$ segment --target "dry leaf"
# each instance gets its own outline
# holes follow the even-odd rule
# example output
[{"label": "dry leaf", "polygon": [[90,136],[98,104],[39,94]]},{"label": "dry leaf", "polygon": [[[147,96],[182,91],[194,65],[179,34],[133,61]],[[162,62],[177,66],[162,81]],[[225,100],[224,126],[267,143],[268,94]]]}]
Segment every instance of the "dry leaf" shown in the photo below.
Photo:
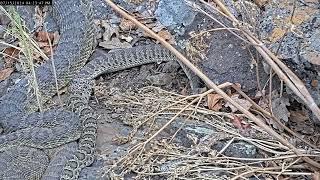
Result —
[{"label": "dry leaf", "polygon": [[[157,34],[163,39],[167,41],[168,43],[172,44],[176,44],[175,40],[174,38],[168,30],[160,30]],[[143,36],[147,37],[154,38],[153,36],[144,31],[143,32]]]},{"label": "dry leaf", "polygon": [[49,43],[48,42],[44,42],[38,41],[37,43],[40,49],[41,48],[48,47],[49,45]]},{"label": "dry leaf", "polygon": [[18,49],[11,47],[9,47],[5,49],[4,52],[6,55],[4,57],[5,63],[5,67],[13,67],[14,63],[15,63],[15,59],[17,59],[20,52]]},{"label": "dry leaf", "polygon": [[42,58],[40,54],[40,53],[34,52],[32,55],[32,59],[38,62],[39,62],[43,59]]},{"label": "dry leaf", "polygon": [[208,94],[207,96],[207,100],[208,108],[214,111],[219,111],[222,107],[222,102],[220,101],[222,98],[222,96],[218,94]]},{"label": "dry leaf", "polygon": [[131,30],[136,29],[136,25],[131,21],[124,18],[121,20],[121,21],[119,26],[121,30],[122,29],[123,31],[127,31]]},{"label": "dry leaf", "polygon": [[0,71],[0,79],[1,81],[4,80],[9,77],[14,70],[14,68],[7,68]]},{"label": "dry leaf", "polygon": [[315,180],[320,180],[320,172],[314,172],[312,175],[312,179]]},{"label": "dry leaf", "polygon": [[[252,105],[248,100],[242,99],[239,98],[239,94],[235,94],[231,96],[231,99],[239,104],[244,108],[247,110],[249,110],[250,109]],[[230,103],[228,101],[225,105],[225,107],[230,107],[232,112],[237,112],[235,111],[239,110]]]},{"label": "dry leaf", "polygon": [[241,122],[242,120],[237,116],[233,116],[234,118],[232,120],[232,124],[238,129],[242,129],[242,125]]},{"label": "dry leaf", "polygon": [[311,86],[315,88],[318,87],[318,83],[319,85],[318,80],[314,79],[313,79],[311,82]]},{"label": "dry leaf", "polygon": [[233,116],[234,118],[232,120],[232,124],[238,129],[242,130],[246,130],[252,127],[250,125],[246,123],[242,123],[243,121],[243,119],[235,115]]},{"label": "dry leaf", "polygon": [[48,42],[48,37],[49,37],[51,42],[53,42],[55,36],[54,33],[44,32],[46,31],[39,31],[41,32],[37,32],[36,36],[36,40],[39,42]]},{"label": "dry leaf", "polygon": [[254,0],[254,1],[258,6],[260,8],[264,6],[266,4],[267,4],[269,0]]},{"label": "dry leaf", "polygon": [[102,20],[101,23],[102,21],[101,26],[103,27],[104,31],[103,36],[102,34],[103,38],[103,41],[109,41],[113,38],[111,37],[118,37],[119,35],[118,28],[116,27],[111,26],[110,23],[109,23],[106,21]]},{"label": "dry leaf", "polygon": [[[49,47],[44,47],[42,50],[44,54],[48,56],[49,58],[51,55],[51,48]],[[52,51],[53,51],[53,50],[52,49]]]},{"label": "dry leaf", "polygon": [[171,44],[175,44],[175,41],[173,37],[169,31],[167,30],[162,30],[158,32],[158,35],[169,43]]},{"label": "dry leaf", "polygon": [[106,49],[117,49],[130,48],[132,47],[131,44],[130,44],[127,42],[122,42],[117,38],[113,38],[112,40],[108,41],[104,41],[99,43],[99,47],[100,46]]},{"label": "dry leaf", "polygon": [[101,21],[102,23],[102,28],[103,26],[105,31],[103,34],[103,41],[99,43],[99,46],[104,48],[107,49],[115,49],[130,48],[132,47],[130,43],[126,42],[122,42],[120,41],[119,36],[118,28],[116,28],[112,26],[106,21]]},{"label": "dry leaf", "polygon": [[121,35],[119,38],[126,41],[127,42],[132,42],[133,38],[131,36],[127,36]]},{"label": "dry leaf", "polygon": [[307,114],[301,110],[297,111],[290,111],[290,119],[292,122],[299,123],[303,123],[309,119]]},{"label": "dry leaf", "polygon": [[[52,54],[50,53],[53,52],[56,46],[57,45],[60,38],[59,33],[57,32],[51,33],[43,31],[39,31],[41,32],[37,32],[36,36],[36,40],[39,47],[40,47],[44,54],[48,56],[49,58]],[[37,61],[41,61],[42,60],[40,55],[36,53],[33,54],[33,59]],[[50,44],[49,41],[48,36],[50,39]],[[50,46],[51,44],[51,48]],[[52,51],[51,49],[52,47]]]},{"label": "dry leaf", "polygon": [[306,111],[302,110],[299,110],[295,111],[290,111],[290,118],[289,118],[292,123],[293,121],[294,126],[291,128],[295,131],[301,132],[302,134],[307,135],[312,135],[314,132],[314,130],[312,122],[309,121],[308,113]]},{"label": "dry leaf", "polygon": [[290,105],[289,100],[288,98],[283,97],[279,97],[272,100],[272,111],[274,116],[279,119],[285,121],[283,122],[288,122],[288,118],[290,115],[290,113],[286,107]]}]

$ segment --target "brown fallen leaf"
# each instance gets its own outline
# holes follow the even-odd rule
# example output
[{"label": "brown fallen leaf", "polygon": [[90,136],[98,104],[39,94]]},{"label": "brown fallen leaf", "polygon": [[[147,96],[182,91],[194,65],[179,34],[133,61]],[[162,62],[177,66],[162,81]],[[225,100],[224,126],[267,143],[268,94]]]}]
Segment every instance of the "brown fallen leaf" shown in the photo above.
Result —
[{"label": "brown fallen leaf", "polygon": [[[51,49],[52,47],[52,52],[54,52],[54,51],[56,47],[57,46],[52,46],[51,48],[49,42],[37,42],[38,46],[39,46],[43,53],[49,57],[51,57]],[[40,54],[35,52],[33,55],[33,59],[36,61],[41,61],[42,59],[41,60],[41,56]]]},{"label": "brown fallen leaf", "polygon": [[111,40],[107,41],[103,41],[99,43],[99,46],[104,48],[107,49],[119,49],[130,48],[132,47],[130,43],[126,42],[122,42],[117,38],[112,38]]},{"label": "brown fallen leaf", "polygon": [[49,37],[51,42],[53,42],[55,35],[54,37],[54,33],[44,32],[46,31],[39,31],[41,32],[37,32],[36,35],[36,40],[39,42],[48,42],[48,37]]},{"label": "brown fallen leaf", "polygon": [[51,56],[51,52],[54,51],[54,47],[51,51],[51,48],[47,46],[48,47],[43,47],[43,49],[42,49],[45,55],[47,55],[49,58]]},{"label": "brown fallen leaf", "polygon": [[[176,43],[175,39],[174,38],[168,30],[162,29],[157,33],[162,39],[166,40],[169,43],[173,45],[177,44]],[[146,32],[143,32],[143,36],[153,38],[153,36],[152,36]]]},{"label": "brown fallen leaf", "polygon": [[[231,96],[231,99],[239,104],[244,108],[247,110],[249,110],[250,109],[252,105],[249,101],[245,99],[241,99],[239,98],[239,94],[235,94]],[[228,102],[223,106],[227,107],[231,107],[230,108],[232,112],[237,112],[235,111],[239,110],[230,103]]]},{"label": "brown fallen leaf", "polygon": [[222,96],[218,94],[208,94],[207,96],[207,100],[208,108],[214,111],[219,111],[222,107],[222,100],[221,102]]},{"label": "brown fallen leaf", "polygon": [[13,67],[13,66],[16,61],[16,59],[17,59],[20,52],[18,49],[11,47],[9,47],[5,49],[4,52],[6,55],[4,57],[5,63],[5,67]]},{"label": "brown fallen leaf", "polygon": [[232,124],[238,129],[242,130],[246,130],[252,127],[248,124],[247,123],[243,123],[243,119],[235,115],[233,115],[234,118],[232,120]]},{"label": "brown fallen leaf", "polygon": [[158,35],[169,43],[171,44],[175,44],[175,42],[174,38],[168,30],[160,30],[158,33]]},{"label": "brown fallen leaf", "polygon": [[302,111],[303,110],[300,110],[296,111],[290,111],[290,118],[289,116],[290,121],[297,123],[303,123],[309,119],[309,118],[307,113]]},{"label": "brown fallen leaf", "polygon": [[313,79],[311,82],[311,86],[314,88],[318,87],[319,82],[317,81],[319,80]]},{"label": "brown fallen leaf", "polygon": [[131,21],[127,19],[123,18],[122,19],[119,26],[121,30],[126,31],[133,30],[137,28],[137,26]]},{"label": "brown fallen leaf", "polygon": [[[33,51],[32,58],[35,62],[42,62],[43,60],[40,54],[35,52],[34,53]],[[49,57],[48,54],[47,56]]]},{"label": "brown fallen leaf", "polygon": [[0,79],[1,81],[4,80],[9,77],[14,70],[14,68],[5,68],[7,69],[0,70]]},{"label": "brown fallen leaf", "polygon": [[49,43],[47,42],[42,42],[41,41],[37,42],[37,43],[39,47],[39,48],[43,48],[49,46]]},{"label": "brown fallen leaf", "polygon": [[288,109],[287,108],[290,104],[288,97],[281,96],[283,97],[277,97],[272,99],[272,111],[274,116],[280,120],[283,120],[284,122],[288,122],[289,116],[290,118],[290,113]]},{"label": "brown fallen leaf", "polygon": [[259,8],[261,8],[265,6],[268,2],[270,0],[254,0],[254,3],[257,4]]},{"label": "brown fallen leaf", "polygon": [[232,120],[232,124],[238,129],[242,129],[242,125],[241,122],[242,120],[237,116],[233,116],[234,118]]},{"label": "brown fallen leaf", "polygon": [[[39,31],[41,32],[37,32],[36,35],[35,39],[36,39],[38,45],[43,52],[43,53],[49,57],[51,57],[51,52],[54,52],[54,50],[59,41],[60,37],[58,32],[50,33],[51,32]],[[41,54],[34,53],[33,55],[33,59],[38,62],[42,61],[43,60],[40,55]],[[48,38],[49,36],[49,40]],[[49,41],[50,39],[50,43]],[[52,47],[52,51],[51,49]]]}]

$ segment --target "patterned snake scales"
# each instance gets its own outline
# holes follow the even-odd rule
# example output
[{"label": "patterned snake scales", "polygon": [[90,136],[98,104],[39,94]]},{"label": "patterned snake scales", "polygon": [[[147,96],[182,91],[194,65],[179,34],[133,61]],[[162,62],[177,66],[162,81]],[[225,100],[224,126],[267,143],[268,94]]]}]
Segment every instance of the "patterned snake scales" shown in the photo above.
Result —
[{"label": "patterned snake scales", "polygon": [[[97,116],[88,103],[94,80],[99,75],[149,63],[175,60],[174,56],[167,50],[157,45],[139,47],[102,54],[88,63],[87,62],[93,51],[94,37],[94,30],[92,6],[90,0],[53,0],[52,13],[59,27],[61,37],[53,58],[54,60],[59,90],[69,84],[70,97],[65,108],[55,108],[42,112],[30,112],[30,106],[34,104],[35,94],[31,84],[31,77],[27,76],[14,85],[12,89],[0,99],[0,111],[1,115],[0,124],[4,131],[0,137],[0,179],[78,179],[80,173],[83,168],[92,164],[95,151],[97,131]],[[35,70],[41,98],[44,102],[56,95],[56,85],[51,60],[50,60]]]}]

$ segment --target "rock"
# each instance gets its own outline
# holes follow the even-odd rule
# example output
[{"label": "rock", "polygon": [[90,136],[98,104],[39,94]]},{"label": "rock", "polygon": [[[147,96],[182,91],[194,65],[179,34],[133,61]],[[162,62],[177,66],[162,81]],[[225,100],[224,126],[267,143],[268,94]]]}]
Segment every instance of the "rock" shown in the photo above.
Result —
[{"label": "rock", "polygon": [[184,0],[160,0],[158,7],[155,13],[156,16],[159,21],[165,26],[178,26],[185,25],[183,26],[189,25],[192,23],[195,17],[196,13],[190,6],[188,6]]},{"label": "rock", "polygon": [[[186,32],[184,36],[179,37],[180,43],[182,39],[191,39],[190,42],[184,42],[179,44],[179,46],[187,50],[186,55],[191,56],[190,60],[200,68],[214,83],[219,84],[228,82],[241,84],[242,89],[247,92],[252,92],[256,90],[257,86],[256,66],[252,62],[252,58],[249,52],[249,47],[241,40],[228,31],[214,31],[209,33],[198,39],[192,39],[192,32],[194,34],[221,27],[221,26],[204,15],[200,14],[197,14],[193,23],[186,27]],[[260,81],[262,84],[266,82],[267,76],[262,67],[262,63],[258,63]],[[189,44],[198,51],[198,54],[191,54],[194,52],[188,52],[186,44]],[[232,26],[231,24],[219,16],[214,16],[220,21],[228,26]],[[201,42],[204,48],[199,48],[198,42]]]},{"label": "rock", "polygon": [[100,157],[100,159],[94,161],[94,162],[90,167],[86,167],[81,171],[80,175],[79,180],[103,180],[104,178],[102,177],[103,167],[103,161]]},{"label": "rock", "polygon": [[170,84],[170,81],[171,83],[173,79],[174,78],[169,75],[170,74],[163,73],[159,74],[150,76],[147,77],[147,80],[151,82],[151,84],[155,85],[156,86],[160,86],[168,84]]},{"label": "rock", "polygon": [[[228,147],[223,153],[225,156],[243,158],[255,158],[257,154],[257,150],[255,146],[246,142],[242,141],[238,141],[240,142],[235,142],[229,145]],[[223,142],[220,141],[215,145],[211,147],[219,151],[226,146],[227,142]]]},{"label": "rock", "polygon": [[[223,32],[217,32],[212,35],[210,45],[208,52],[207,57],[200,62],[200,67],[207,76],[217,84],[220,84],[225,82],[238,83],[241,85],[242,89],[248,92],[257,89],[256,71],[256,67],[251,67],[251,57],[247,48],[245,48],[245,44],[241,40],[230,33],[230,32],[225,31]],[[263,71],[260,64],[260,72],[263,76]]]},{"label": "rock", "polygon": [[[296,2],[293,0],[286,1],[276,0],[277,1],[272,1],[266,5],[265,10],[262,14],[260,25],[260,37],[267,46],[282,59],[291,70],[304,82],[310,93],[318,105],[320,104],[320,85],[312,85],[312,82],[319,81],[320,65],[320,18],[319,3],[315,1],[301,2]],[[301,102],[297,96],[292,96],[299,102]],[[288,94],[293,94],[290,90],[287,89]],[[292,13],[292,7],[295,7],[294,13]]]}]

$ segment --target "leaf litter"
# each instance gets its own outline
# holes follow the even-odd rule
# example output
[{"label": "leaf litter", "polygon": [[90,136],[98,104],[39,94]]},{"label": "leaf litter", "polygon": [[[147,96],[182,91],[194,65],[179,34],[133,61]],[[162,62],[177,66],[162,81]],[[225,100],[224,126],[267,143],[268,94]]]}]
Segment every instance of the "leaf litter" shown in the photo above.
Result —
[{"label": "leaf litter", "polygon": [[[206,176],[214,177],[221,173],[211,169],[207,170],[208,165],[218,169],[218,171],[225,171],[222,176],[229,177],[233,177],[230,175],[253,170],[261,173],[264,169],[249,163],[246,168],[239,168],[243,163],[244,158],[234,160],[233,157],[223,156],[223,150],[220,155],[217,150],[213,150],[210,145],[222,140],[231,142],[235,139],[249,142],[259,149],[270,163],[269,167],[275,166],[284,162],[280,159],[273,159],[278,154],[271,150],[273,148],[277,149],[280,155],[284,159],[286,155],[292,155],[286,162],[293,162],[296,157],[281,146],[275,145],[278,143],[267,135],[258,127],[251,123],[244,117],[236,115],[237,109],[230,104],[224,104],[220,97],[214,94],[207,95],[207,104],[203,106],[200,102],[200,107],[193,105],[190,109],[186,109],[179,117],[193,117],[190,119],[209,125],[211,129],[218,131],[215,135],[216,139],[212,140],[207,146],[202,146],[209,138],[203,138],[191,133],[186,133],[187,139],[193,142],[191,147],[194,154],[188,154],[190,148],[180,144],[176,144],[171,140],[182,137],[177,135],[171,138],[165,137],[158,139],[154,139],[146,149],[141,149],[141,155],[129,154],[120,165],[111,170],[109,174],[118,175],[116,170],[123,170],[123,172],[134,172],[140,177],[153,177],[157,175],[147,174],[152,173],[163,175],[171,178],[208,177]],[[181,100],[181,96],[175,95],[156,88],[147,88],[140,91],[144,96],[128,94],[123,93],[106,103],[115,107],[126,105],[130,111],[135,112],[134,116],[127,117],[127,123],[137,129],[141,128],[146,123],[150,132],[146,133],[145,136],[152,135],[154,130],[151,128],[158,128],[162,125],[155,125],[160,118],[153,118],[149,119],[150,123],[143,120],[143,118],[152,116],[155,111],[161,107],[165,110],[156,116],[171,116],[181,109],[189,102],[191,98],[184,101],[170,108],[166,108],[165,106]],[[125,19],[122,19],[119,27],[112,27],[105,21],[102,26],[106,31],[100,36],[104,39],[98,46],[108,49],[132,47],[129,43],[135,38],[129,35],[122,35],[120,31],[130,31],[135,29],[136,27]],[[274,115],[286,122],[291,121],[300,125],[307,121],[305,113],[300,111],[290,111],[286,108],[291,104],[281,96],[273,99],[272,103]],[[38,43],[46,55],[51,55],[48,48],[47,35],[53,43],[56,39],[52,33],[40,32],[36,38]],[[174,44],[174,38],[169,31],[160,26],[154,26],[160,36]],[[238,103],[243,104],[245,108],[249,110],[252,106],[250,102],[241,98],[239,94],[234,94],[230,97]],[[252,130],[260,141],[245,139],[253,136],[245,137],[238,131],[247,129]],[[7,78],[11,73],[12,68],[8,68],[0,72],[0,78]],[[232,113],[223,112],[219,113],[223,106],[230,108]],[[130,136],[129,140],[133,138],[136,142],[142,141],[148,137],[142,137],[135,139]],[[219,161],[212,164],[212,158]],[[133,108],[129,103],[135,102]],[[143,102],[142,108],[138,103]],[[264,175],[267,179],[272,176]],[[180,131],[185,130],[182,125]],[[35,60],[41,57],[36,56]],[[179,130],[175,133],[179,135]],[[231,168],[239,169],[241,170],[234,170]],[[207,155],[203,156],[204,151]],[[209,171],[209,173],[203,172],[204,171]]]},{"label": "leaf litter", "polygon": [[[111,177],[116,177],[133,176],[137,179],[153,178],[177,179],[199,178],[201,179],[205,177],[216,178],[223,176],[227,179],[231,178],[235,174],[244,174],[249,171],[253,170],[253,174],[266,178],[272,178],[272,175],[258,173],[264,171],[264,168],[276,168],[284,162],[298,164],[294,155],[278,142],[246,118],[240,114],[213,111],[209,106],[214,106],[221,98],[212,93],[207,96],[208,102],[201,100],[202,94],[191,96],[184,96],[172,93],[159,88],[150,86],[135,90],[127,90],[123,91],[114,89],[110,91],[102,81],[95,93],[99,94],[98,100],[103,103],[114,113],[121,113],[114,120],[120,121],[128,126],[132,127],[131,132],[126,135],[118,136],[114,140],[117,142],[126,142],[125,144],[117,145],[117,149],[122,149],[121,147],[125,145],[129,146],[130,151],[123,150],[121,157],[116,159],[114,165],[105,167],[105,172]],[[167,121],[174,118],[173,122],[163,130],[159,131]],[[288,171],[296,171],[293,166],[288,168]],[[233,96],[239,99],[239,96]],[[105,160],[110,161],[107,157]],[[117,172],[124,172],[120,174]],[[102,153],[101,156],[105,157]]]}]

